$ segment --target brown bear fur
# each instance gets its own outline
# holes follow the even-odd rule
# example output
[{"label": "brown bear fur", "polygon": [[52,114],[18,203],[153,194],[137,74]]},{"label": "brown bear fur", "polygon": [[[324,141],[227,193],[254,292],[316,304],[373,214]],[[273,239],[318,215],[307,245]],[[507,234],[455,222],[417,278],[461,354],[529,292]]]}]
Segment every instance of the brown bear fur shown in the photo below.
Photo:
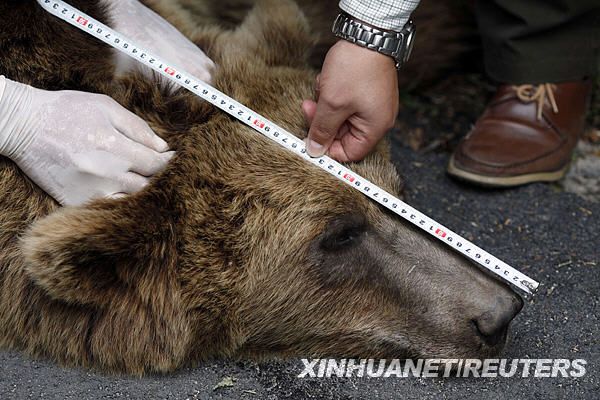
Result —
[{"label": "brown bear fur", "polygon": [[[352,189],[181,89],[172,95],[168,87],[135,74],[114,81],[109,48],[37,8],[33,0],[0,3],[0,74],[45,89],[72,89],[106,93],[147,121],[178,152],[167,168],[142,192],[124,199],[96,201],[83,207],[61,208],[5,158],[0,158],[0,347],[25,350],[30,355],[48,357],[62,364],[135,374],[157,371],[164,372],[210,357],[293,355],[435,356],[497,353],[499,347],[486,348],[471,339],[471,327],[461,320],[472,300],[455,298],[458,290],[490,290],[497,285],[453,254],[409,228]],[[235,31],[214,27],[193,28],[194,17],[183,8],[166,16],[178,19],[182,31],[206,48],[219,67],[213,80],[216,87],[303,138],[307,128],[299,107],[302,99],[311,97],[315,73],[307,66],[311,40],[310,31],[298,7],[289,1],[261,0]],[[400,195],[401,181],[382,143],[376,152],[350,168],[391,192]],[[110,22],[105,9],[93,0],[72,0],[72,4],[98,19]],[[469,276],[454,283],[447,278],[450,270]],[[358,246],[344,247],[346,235],[352,243],[355,235],[362,235]],[[405,274],[415,259],[423,266]]]}]

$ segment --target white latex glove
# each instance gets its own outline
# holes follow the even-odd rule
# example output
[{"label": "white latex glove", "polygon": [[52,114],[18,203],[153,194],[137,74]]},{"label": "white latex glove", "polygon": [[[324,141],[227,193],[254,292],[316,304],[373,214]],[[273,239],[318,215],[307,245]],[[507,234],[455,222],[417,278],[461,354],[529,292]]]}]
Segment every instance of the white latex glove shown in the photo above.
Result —
[{"label": "white latex glove", "polygon": [[[182,68],[196,77],[206,82],[211,82],[211,74],[215,66],[212,60],[206,56],[204,52],[188,39],[166,20],[136,0],[105,0],[110,6],[110,14],[114,22],[113,28],[147,50],[178,67]],[[126,72],[137,68],[149,76],[153,75],[150,68],[138,62],[122,52],[117,51],[117,74],[121,75]],[[161,76],[161,79],[167,79]]]},{"label": "white latex glove", "polygon": [[175,153],[168,151],[168,145],[152,131],[144,121],[107,96],[74,91],[45,91],[0,77],[0,154],[13,160],[29,178],[63,205],[79,205],[93,198],[104,197],[117,197],[139,191],[148,184],[148,177],[162,170]]}]

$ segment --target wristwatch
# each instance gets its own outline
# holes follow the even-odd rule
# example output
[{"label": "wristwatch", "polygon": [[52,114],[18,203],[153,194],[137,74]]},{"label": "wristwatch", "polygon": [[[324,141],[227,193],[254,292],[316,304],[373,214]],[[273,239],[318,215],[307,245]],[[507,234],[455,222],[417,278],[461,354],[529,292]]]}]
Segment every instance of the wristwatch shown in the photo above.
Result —
[{"label": "wristwatch", "polygon": [[356,20],[355,18],[344,12],[338,15],[333,25],[332,32],[338,37],[358,45],[378,52],[391,57],[395,59],[397,69],[401,68],[404,63],[409,59],[414,42],[416,28],[412,20],[408,21],[401,32],[389,31],[376,28]]}]

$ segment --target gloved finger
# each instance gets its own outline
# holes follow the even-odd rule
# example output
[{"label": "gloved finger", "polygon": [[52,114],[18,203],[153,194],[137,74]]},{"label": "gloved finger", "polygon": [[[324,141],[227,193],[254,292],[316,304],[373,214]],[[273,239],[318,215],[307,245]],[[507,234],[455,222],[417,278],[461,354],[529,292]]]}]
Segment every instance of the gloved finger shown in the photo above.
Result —
[{"label": "gloved finger", "polygon": [[127,197],[127,194],[125,193],[119,192],[117,193],[113,193],[106,196],[106,198],[117,200],[123,198]]},{"label": "gloved finger", "polygon": [[111,149],[117,156],[130,162],[129,171],[138,173],[138,174],[149,177],[163,170],[166,166],[169,160],[174,156],[175,152],[171,151],[172,152],[159,153],[141,144],[124,137],[123,136],[121,141],[116,141],[118,145]]},{"label": "gloved finger", "polygon": [[131,167],[131,161],[115,153],[113,149],[96,149],[94,150],[72,154],[71,159],[73,164],[77,169],[76,173],[82,173],[104,178],[108,178],[113,177],[124,171],[128,171]]},{"label": "gloved finger", "polygon": [[149,183],[149,179],[138,174],[132,172],[128,172],[117,177],[116,179],[120,185],[119,193],[133,194],[138,192],[145,188]]},{"label": "gloved finger", "polygon": [[313,157],[319,157],[326,153],[345,121],[353,114],[349,109],[336,107],[329,102],[321,98],[317,106],[313,120],[308,134],[307,153]]},{"label": "gloved finger", "polygon": [[130,139],[158,152],[166,152],[169,148],[168,144],[153,131],[145,121],[133,113],[122,107],[117,103],[115,101],[111,111],[111,122],[117,130]]},{"label": "gloved finger", "polygon": [[193,43],[189,42],[191,48],[192,49],[181,53],[181,57],[186,57],[181,60],[181,65],[190,73],[204,82],[210,83],[216,67],[213,61],[211,60],[196,46]]}]

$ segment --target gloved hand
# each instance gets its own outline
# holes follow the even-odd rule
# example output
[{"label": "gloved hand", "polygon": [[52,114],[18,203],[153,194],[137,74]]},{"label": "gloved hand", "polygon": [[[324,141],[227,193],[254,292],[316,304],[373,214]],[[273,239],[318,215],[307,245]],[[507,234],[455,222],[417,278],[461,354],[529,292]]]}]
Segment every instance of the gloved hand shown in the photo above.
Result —
[{"label": "gloved hand", "polygon": [[[114,22],[113,28],[144,48],[166,61],[170,62],[206,82],[211,82],[211,74],[215,66],[212,60],[206,56],[202,50],[189,40],[166,20],[136,0],[106,0],[110,7],[110,14]],[[150,68],[134,60],[126,54],[117,51],[117,75],[138,68],[149,76],[153,75]]]},{"label": "gloved hand", "polygon": [[39,186],[63,205],[79,205],[92,198],[118,196],[136,192],[148,184],[148,177],[162,170],[175,153],[168,151],[167,143],[157,136],[142,119],[125,109],[108,96],[74,91],[45,91],[0,77],[0,154],[11,159]]}]

